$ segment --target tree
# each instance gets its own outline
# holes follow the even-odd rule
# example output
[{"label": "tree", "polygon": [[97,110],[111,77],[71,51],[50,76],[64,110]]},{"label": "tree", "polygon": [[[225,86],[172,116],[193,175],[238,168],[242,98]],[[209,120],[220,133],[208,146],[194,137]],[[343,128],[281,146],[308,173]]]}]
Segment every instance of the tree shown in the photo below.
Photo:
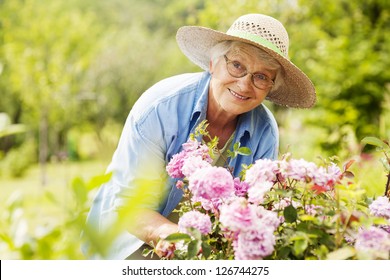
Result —
[{"label": "tree", "polygon": [[[39,132],[39,157],[43,170],[49,154],[50,142],[57,143],[69,127],[78,122],[78,112],[81,106],[78,96],[81,91],[82,82],[87,68],[93,59],[99,42],[98,37],[101,28],[94,14],[87,12],[81,12],[66,5],[66,1],[54,1],[18,0],[1,3],[2,35],[3,44],[1,50],[5,76],[8,81],[2,90],[18,102],[13,102],[16,112],[22,112],[21,121],[27,124],[33,129]],[[44,171],[41,182],[45,183]]]},{"label": "tree", "polygon": [[327,133],[328,137],[319,141],[323,148],[332,154],[338,153],[344,142],[348,133],[353,133],[358,140],[369,135],[378,135],[382,133],[382,137],[386,137],[386,131],[380,129],[384,111],[389,93],[390,71],[388,65],[390,65],[390,2],[378,0],[362,1],[347,1],[343,0],[331,1],[310,1],[302,0],[298,1],[300,8],[292,13],[287,24],[291,26],[292,36],[300,42],[293,47],[292,51],[295,57],[305,68],[316,84],[318,95],[318,104],[315,114],[311,115],[311,123],[324,128]]}]

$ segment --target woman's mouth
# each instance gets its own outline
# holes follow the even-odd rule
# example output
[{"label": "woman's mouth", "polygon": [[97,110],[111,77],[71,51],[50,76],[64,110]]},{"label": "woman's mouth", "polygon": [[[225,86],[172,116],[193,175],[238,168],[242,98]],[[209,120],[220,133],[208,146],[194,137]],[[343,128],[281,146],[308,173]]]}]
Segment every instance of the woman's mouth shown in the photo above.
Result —
[{"label": "woman's mouth", "polygon": [[242,100],[246,100],[250,98],[248,97],[247,97],[240,95],[239,94],[235,92],[230,89],[229,88],[229,92],[235,97]]}]

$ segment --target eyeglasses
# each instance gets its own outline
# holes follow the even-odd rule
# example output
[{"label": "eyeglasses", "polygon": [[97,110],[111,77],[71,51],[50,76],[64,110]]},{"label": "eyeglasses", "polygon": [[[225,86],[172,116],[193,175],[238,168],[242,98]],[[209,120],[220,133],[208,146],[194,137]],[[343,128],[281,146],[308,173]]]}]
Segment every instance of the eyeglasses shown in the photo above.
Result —
[{"label": "eyeglasses", "polygon": [[251,75],[251,79],[255,87],[262,90],[268,89],[268,88],[273,86],[275,82],[264,74],[260,73],[249,73],[244,65],[242,65],[239,61],[229,60],[225,54],[224,56],[228,73],[233,77],[237,78],[241,78],[249,74]]}]

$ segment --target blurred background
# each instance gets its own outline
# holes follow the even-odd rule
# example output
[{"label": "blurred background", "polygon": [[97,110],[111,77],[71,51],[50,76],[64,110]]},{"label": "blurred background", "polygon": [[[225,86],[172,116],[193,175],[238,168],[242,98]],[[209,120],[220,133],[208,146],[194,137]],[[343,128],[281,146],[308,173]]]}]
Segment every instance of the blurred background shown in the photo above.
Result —
[{"label": "blurred background", "polygon": [[175,39],[176,30],[182,25],[201,25],[225,31],[238,16],[248,13],[265,13],[278,19],[285,25],[290,37],[289,58],[311,78],[317,89],[318,102],[313,109],[303,110],[285,108],[267,103],[279,123],[281,141],[280,154],[291,152],[293,157],[314,161],[337,158],[341,164],[350,159],[356,160],[353,168],[358,186],[370,196],[383,195],[387,176],[380,161],[381,155],[371,147],[363,146],[360,141],[368,135],[390,140],[390,0],[326,0],[322,1],[300,0],[142,0],[0,0],[0,258],[33,259],[82,258],[77,246],[71,244],[76,239],[94,190],[106,179],[103,175],[117,144],[125,120],[135,101],[148,88],[160,79],[180,73],[199,71],[178,49]]}]

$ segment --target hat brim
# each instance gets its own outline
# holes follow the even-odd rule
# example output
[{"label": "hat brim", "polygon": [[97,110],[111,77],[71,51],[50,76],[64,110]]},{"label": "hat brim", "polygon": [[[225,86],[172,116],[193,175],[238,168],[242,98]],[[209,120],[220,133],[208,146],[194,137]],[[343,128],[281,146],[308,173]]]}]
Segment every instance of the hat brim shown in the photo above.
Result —
[{"label": "hat brim", "polygon": [[279,105],[297,108],[308,108],[313,107],[316,101],[316,95],[314,85],[305,73],[304,73],[288,59],[266,46],[247,39],[231,35],[205,27],[193,26],[184,26],[179,29],[176,36],[178,45],[181,50],[191,61],[205,70],[209,70],[210,56],[210,51],[213,46],[220,42],[229,40],[240,41],[253,45],[267,52],[269,55],[277,60],[283,68],[284,72],[284,84],[275,90],[271,90],[266,99]]}]

